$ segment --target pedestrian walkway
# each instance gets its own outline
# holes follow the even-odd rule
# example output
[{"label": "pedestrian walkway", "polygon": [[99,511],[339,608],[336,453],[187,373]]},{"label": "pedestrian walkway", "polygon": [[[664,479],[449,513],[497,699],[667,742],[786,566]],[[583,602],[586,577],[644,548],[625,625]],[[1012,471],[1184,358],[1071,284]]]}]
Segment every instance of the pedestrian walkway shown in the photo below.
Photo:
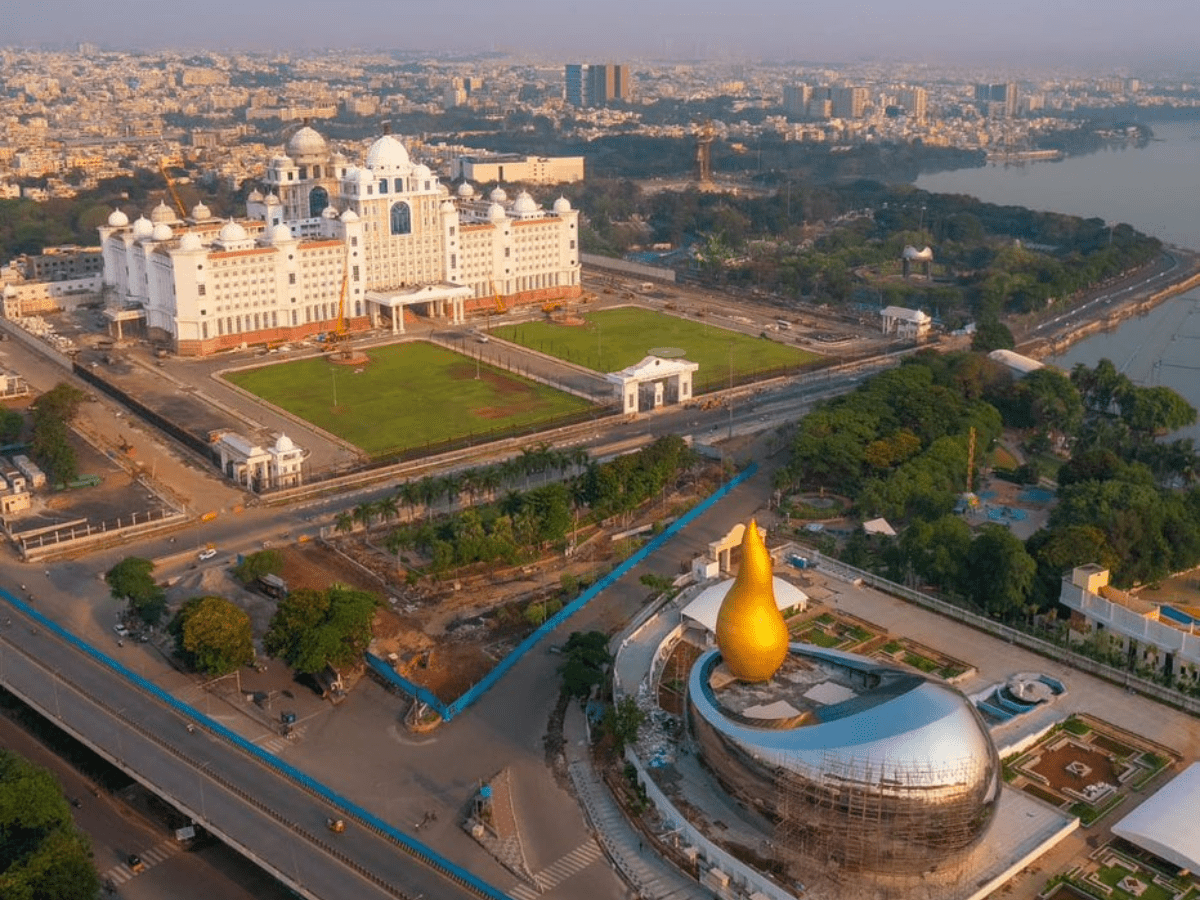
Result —
[{"label": "pedestrian walkway", "polygon": [[533,875],[537,890],[521,883],[507,892],[517,900],[534,900],[544,893],[552,891],[561,884],[585,869],[603,856],[603,852],[595,840],[589,837],[584,843]]},{"label": "pedestrian walkway", "polygon": [[[166,839],[154,847],[138,854],[145,868],[140,871],[151,868],[180,852],[181,846],[176,840]],[[112,867],[101,875],[101,883],[118,886],[134,878],[140,872],[135,872],[125,861]]]},{"label": "pedestrian walkway", "polygon": [[[715,895],[684,875],[644,846],[644,840],[629,822],[594,769],[587,744],[587,732],[583,712],[573,702],[568,708],[564,724],[565,750],[570,778],[580,801],[603,849],[622,876],[641,900],[712,900]],[[518,900],[533,900],[529,896]]]}]

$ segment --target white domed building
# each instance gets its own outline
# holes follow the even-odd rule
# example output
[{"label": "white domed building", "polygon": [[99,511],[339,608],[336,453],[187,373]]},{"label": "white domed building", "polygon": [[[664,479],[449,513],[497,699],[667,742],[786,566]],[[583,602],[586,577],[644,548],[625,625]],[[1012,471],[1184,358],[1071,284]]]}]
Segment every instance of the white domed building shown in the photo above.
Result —
[{"label": "white domed building", "polygon": [[[114,214],[100,230],[106,284],[127,304],[143,307],[148,329],[171,341],[180,355],[203,355],[248,344],[297,340],[331,330],[342,321],[350,332],[378,328],[403,333],[406,310],[459,324],[472,312],[494,309],[498,295],[509,308],[581,295],[577,212],[564,200],[547,211],[523,190],[513,201],[501,187],[482,197],[468,186],[453,193],[423,164],[413,162],[402,140],[386,132],[370,146],[360,166],[352,164],[307,123],[291,135],[281,152],[268,161],[263,188],[248,195],[245,219],[225,223],[194,211],[188,233],[200,237],[201,249],[181,242],[178,220],[166,206],[130,224],[125,214]],[[172,226],[171,239],[158,240],[155,225]]]}]

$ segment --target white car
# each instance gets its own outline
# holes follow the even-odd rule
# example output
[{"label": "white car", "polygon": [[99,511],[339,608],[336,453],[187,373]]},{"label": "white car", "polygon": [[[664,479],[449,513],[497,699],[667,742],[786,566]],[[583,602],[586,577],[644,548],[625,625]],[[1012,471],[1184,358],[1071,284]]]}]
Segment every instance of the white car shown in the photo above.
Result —
[{"label": "white car", "polygon": [[214,558],[217,554],[217,550],[214,548],[207,548],[199,552],[198,557],[199,561],[205,561]]},{"label": "white car", "polygon": [[130,632],[127,626],[123,623],[117,623],[114,627],[114,631],[121,639],[129,636]]}]

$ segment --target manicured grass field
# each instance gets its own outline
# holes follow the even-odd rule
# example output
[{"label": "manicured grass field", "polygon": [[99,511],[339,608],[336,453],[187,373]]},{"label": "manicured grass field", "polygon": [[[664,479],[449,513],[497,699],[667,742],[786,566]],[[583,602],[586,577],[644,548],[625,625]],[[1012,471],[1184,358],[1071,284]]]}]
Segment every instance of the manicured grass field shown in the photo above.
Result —
[{"label": "manicured grass field", "polygon": [[533,322],[494,328],[492,333],[498,337],[599,372],[613,372],[637,363],[656,348],[671,347],[683,350],[685,359],[699,364],[694,386],[698,389],[718,386],[729,380],[731,364],[734,378],[785,367],[796,367],[820,359],[819,355],[773,341],[728,330],[705,323],[633,307],[586,312],[584,325],[564,325],[549,321]]},{"label": "manicured grass field", "polygon": [[487,365],[476,366],[475,361],[426,342],[410,342],[369,349],[370,363],[360,368],[336,365],[324,358],[313,358],[225,374],[230,382],[345,440],[372,455],[415,448],[502,429],[549,420],[587,409],[590,403]]}]

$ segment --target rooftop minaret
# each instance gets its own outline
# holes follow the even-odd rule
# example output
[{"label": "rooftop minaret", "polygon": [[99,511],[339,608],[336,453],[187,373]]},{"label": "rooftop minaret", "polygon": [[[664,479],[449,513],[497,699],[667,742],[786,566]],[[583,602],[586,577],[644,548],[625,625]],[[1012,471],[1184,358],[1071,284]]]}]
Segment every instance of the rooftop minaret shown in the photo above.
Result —
[{"label": "rooftop minaret", "polygon": [[752,518],[745,530],[742,542],[742,559],[738,574],[719,610],[716,627],[716,640],[724,662],[732,674],[742,681],[755,682],[767,681],[775,674],[788,653],[788,628],[775,602],[771,558]]}]

